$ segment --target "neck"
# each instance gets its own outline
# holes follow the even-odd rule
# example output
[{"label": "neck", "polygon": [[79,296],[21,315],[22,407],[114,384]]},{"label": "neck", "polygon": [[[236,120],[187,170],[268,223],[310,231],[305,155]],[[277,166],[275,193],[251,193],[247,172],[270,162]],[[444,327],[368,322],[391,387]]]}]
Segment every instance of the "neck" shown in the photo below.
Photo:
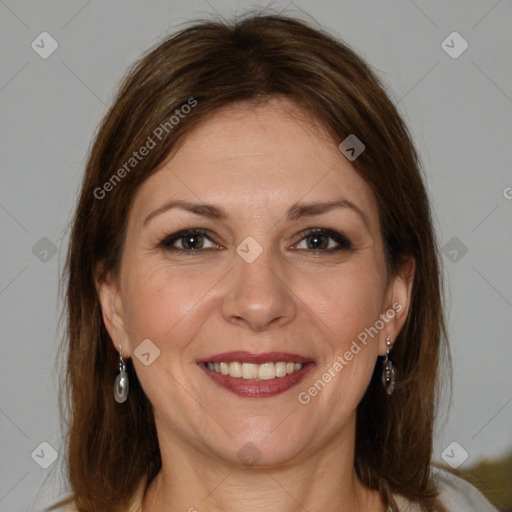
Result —
[{"label": "neck", "polygon": [[[142,512],[182,511],[195,512],[206,510],[213,512],[251,512],[257,509],[272,512],[295,512],[299,510],[334,510],[338,512],[384,512],[385,508],[377,492],[368,489],[362,485],[355,474],[353,436],[350,443],[339,438],[300,460],[277,466],[245,467],[208,456],[179,443],[165,443],[159,433],[162,458],[162,469],[150,485],[144,497]],[[173,448],[166,452],[165,446]]]}]

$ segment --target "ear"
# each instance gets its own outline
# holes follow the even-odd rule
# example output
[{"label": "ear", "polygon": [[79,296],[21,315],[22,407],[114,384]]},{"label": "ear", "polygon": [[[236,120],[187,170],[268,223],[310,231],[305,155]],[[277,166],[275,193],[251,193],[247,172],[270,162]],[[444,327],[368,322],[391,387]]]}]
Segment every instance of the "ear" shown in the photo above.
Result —
[{"label": "ear", "polygon": [[131,346],[126,328],[125,312],[122,301],[118,280],[112,275],[110,271],[104,273],[102,264],[99,264],[95,273],[95,284],[101,307],[103,321],[115,348],[118,353],[121,345],[122,354],[125,359],[131,356]]},{"label": "ear", "polygon": [[384,356],[387,352],[386,338],[390,335],[392,344],[394,343],[406,321],[410,307],[412,290],[416,266],[415,258],[407,257],[402,262],[401,267],[395,276],[391,277],[388,286],[387,295],[385,303],[386,309],[383,315],[388,319],[379,339],[379,355]]}]

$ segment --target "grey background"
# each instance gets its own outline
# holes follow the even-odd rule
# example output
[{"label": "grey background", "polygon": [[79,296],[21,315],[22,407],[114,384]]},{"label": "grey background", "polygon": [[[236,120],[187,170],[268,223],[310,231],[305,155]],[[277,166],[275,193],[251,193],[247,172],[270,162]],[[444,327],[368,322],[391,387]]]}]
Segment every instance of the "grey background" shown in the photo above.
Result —
[{"label": "grey background", "polygon": [[[87,153],[95,130],[126,68],[148,49],[183,22],[213,12],[229,15],[265,4],[230,1],[98,1],[37,1],[0,0],[1,69],[0,73],[1,243],[0,295],[2,330],[0,368],[0,439],[1,443],[0,512],[38,510],[65,491],[60,458],[45,470],[30,457],[43,440],[61,452],[62,433],[58,418],[56,356],[60,333],[56,324],[61,305],[57,287],[68,238],[68,229]],[[275,9],[303,17],[302,9],[360,53],[375,68],[388,87],[413,134],[424,163],[441,245],[449,244],[443,257],[446,266],[450,339],[454,357],[454,392],[452,405],[441,410],[435,447],[435,460],[455,440],[468,452],[467,467],[483,457],[503,454],[512,446],[512,324],[511,227],[512,199],[512,143],[512,4],[505,0],[441,1],[403,0],[377,1],[303,1],[271,3]],[[43,60],[30,45],[45,30],[60,44],[51,56]],[[455,60],[440,45],[455,30],[470,44],[467,50]],[[39,449],[41,460],[50,452]]]}]

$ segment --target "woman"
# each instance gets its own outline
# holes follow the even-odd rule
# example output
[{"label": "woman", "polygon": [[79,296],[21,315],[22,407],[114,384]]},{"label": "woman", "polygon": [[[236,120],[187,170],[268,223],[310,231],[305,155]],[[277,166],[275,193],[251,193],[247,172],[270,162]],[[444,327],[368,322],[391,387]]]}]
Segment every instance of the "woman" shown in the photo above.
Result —
[{"label": "woman", "polygon": [[475,488],[431,464],[434,413],[439,386],[437,368],[445,343],[438,255],[418,160],[407,130],[376,76],[350,49],[323,32],[289,17],[256,15],[234,22],[200,22],[171,36],[143,58],[129,73],[99,130],[88,161],[72,231],[67,263],[69,434],[68,461],[71,490],[66,509],[87,512],[120,511],[345,510],[353,512],[495,510]]}]

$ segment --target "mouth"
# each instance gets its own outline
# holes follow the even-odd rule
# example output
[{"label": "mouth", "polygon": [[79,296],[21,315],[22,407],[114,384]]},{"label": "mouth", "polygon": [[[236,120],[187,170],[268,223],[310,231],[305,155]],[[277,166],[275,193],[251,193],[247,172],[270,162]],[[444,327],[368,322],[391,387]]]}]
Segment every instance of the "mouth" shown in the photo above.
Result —
[{"label": "mouth", "polygon": [[298,384],[315,365],[314,361],[300,355],[281,352],[273,352],[261,354],[254,354],[242,351],[219,354],[198,362],[199,365],[212,381],[222,387],[242,397],[257,397],[262,398],[271,397],[284,392]]}]

